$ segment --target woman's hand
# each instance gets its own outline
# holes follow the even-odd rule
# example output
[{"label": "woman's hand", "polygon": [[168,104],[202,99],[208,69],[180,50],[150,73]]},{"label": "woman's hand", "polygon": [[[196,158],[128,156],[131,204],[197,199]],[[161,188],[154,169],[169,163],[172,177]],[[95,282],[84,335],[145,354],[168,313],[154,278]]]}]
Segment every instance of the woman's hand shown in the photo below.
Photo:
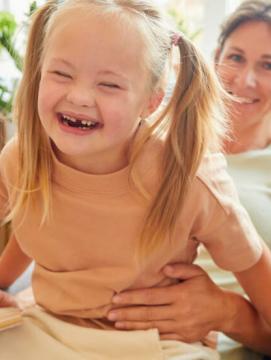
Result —
[{"label": "woman's hand", "polygon": [[228,318],[229,322],[234,314],[234,307],[231,306],[231,302],[228,298],[227,293],[220,289],[199,266],[194,265],[176,264],[177,265],[166,266],[164,272],[168,277],[180,280],[178,284],[171,285],[166,287],[134,290],[124,292],[113,297],[113,303],[119,306],[117,309],[111,310],[108,314],[108,319],[115,321],[115,328],[129,330],[140,330],[154,328],[159,330],[161,339],[171,339],[192,342],[201,340],[212,330],[219,330],[223,331],[227,323]]},{"label": "woman's hand", "polygon": [[0,308],[5,307],[18,307],[18,305],[16,301],[13,296],[12,296],[6,292],[2,290],[0,290]]}]

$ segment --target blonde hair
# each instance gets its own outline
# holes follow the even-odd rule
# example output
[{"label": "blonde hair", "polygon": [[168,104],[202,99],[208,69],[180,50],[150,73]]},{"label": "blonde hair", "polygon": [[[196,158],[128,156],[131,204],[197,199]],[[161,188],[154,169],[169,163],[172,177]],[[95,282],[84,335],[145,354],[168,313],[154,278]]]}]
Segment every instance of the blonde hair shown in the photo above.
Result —
[{"label": "blonde hair", "polygon": [[[191,42],[182,35],[177,45],[180,51],[180,69],[173,95],[163,112],[151,125],[145,128],[144,136],[133,144],[130,160],[132,178],[135,163],[148,139],[161,131],[166,135],[163,159],[163,169],[159,190],[151,202],[142,233],[142,239],[140,247],[141,252],[145,255],[165,244],[173,229],[180,211],[184,203],[186,194],[198,168],[204,154],[209,149],[218,149],[224,130],[224,125],[221,114],[222,103],[219,84],[214,74],[208,67]],[[50,181],[52,174],[52,163],[49,141],[40,123],[37,108],[38,87],[40,79],[41,60],[46,37],[53,23],[53,19],[59,11],[75,6],[84,6],[88,5],[99,7],[99,14],[112,13],[120,14],[120,16],[132,18],[145,42],[145,52],[144,61],[150,73],[150,88],[155,91],[163,74],[172,46],[172,36],[174,32],[166,24],[159,10],[154,6],[152,1],[144,0],[78,0],[54,1],[50,0],[34,14],[27,49],[26,61],[24,67],[24,74],[18,90],[15,106],[15,113],[18,120],[19,131],[18,136],[19,146],[20,176],[18,180],[17,192],[10,217],[14,217],[21,208],[29,201],[33,194],[40,193],[43,199],[44,219],[48,215],[51,195]]]}]

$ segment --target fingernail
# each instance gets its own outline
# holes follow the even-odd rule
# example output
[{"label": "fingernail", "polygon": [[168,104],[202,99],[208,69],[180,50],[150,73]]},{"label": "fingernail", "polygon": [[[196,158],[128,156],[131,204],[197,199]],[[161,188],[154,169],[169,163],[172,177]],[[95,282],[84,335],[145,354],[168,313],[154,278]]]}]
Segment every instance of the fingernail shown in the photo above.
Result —
[{"label": "fingernail", "polygon": [[121,297],[119,295],[115,295],[114,297],[113,295],[112,302],[115,303],[120,303],[121,301]]},{"label": "fingernail", "polygon": [[113,321],[116,320],[117,316],[116,312],[110,312],[108,315],[108,319]]}]

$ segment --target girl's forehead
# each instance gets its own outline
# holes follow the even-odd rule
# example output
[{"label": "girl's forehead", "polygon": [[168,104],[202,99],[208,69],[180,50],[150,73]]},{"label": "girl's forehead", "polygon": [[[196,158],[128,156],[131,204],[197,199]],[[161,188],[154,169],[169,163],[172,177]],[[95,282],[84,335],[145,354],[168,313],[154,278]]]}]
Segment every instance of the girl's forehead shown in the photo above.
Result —
[{"label": "girl's forehead", "polygon": [[50,25],[45,43],[44,58],[51,58],[56,56],[67,57],[77,63],[83,62],[88,63],[106,63],[111,62],[113,66],[115,62],[120,67],[137,69],[141,63],[145,48],[144,40],[137,27],[133,24],[125,27],[125,21],[116,22],[116,17],[112,16],[98,16],[92,12],[79,16],[75,15],[82,15],[82,11],[79,13],[66,12],[55,17],[54,21]]},{"label": "girl's forehead", "polygon": [[87,45],[84,51],[91,50],[91,47],[96,46],[100,48],[108,48],[109,51],[125,51],[127,56],[130,53],[134,55],[143,51],[144,45],[144,40],[138,27],[135,22],[118,21],[116,21],[116,16],[107,14],[104,16],[99,16],[93,12],[82,13],[82,9],[78,9],[73,12],[66,12],[55,17],[49,29],[46,39],[45,46],[50,47],[55,45],[62,47],[77,47],[81,44]]},{"label": "girl's forehead", "polygon": [[96,11],[91,11],[91,9],[77,8],[79,9],[68,9],[64,12],[56,13],[52,18],[49,24],[47,40],[50,41],[51,38],[57,35],[59,37],[71,36],[73,34],[82,38],[85,36],[91,39],[97,39],[97,41],[109,43],[115,41],[115,46],[122,44],[124,42],[133,42],[129,45],[134,46],[142,45],[144,37],[140,30],[139,23],[134,19],[129,18],[123,13],[100,13]]}]

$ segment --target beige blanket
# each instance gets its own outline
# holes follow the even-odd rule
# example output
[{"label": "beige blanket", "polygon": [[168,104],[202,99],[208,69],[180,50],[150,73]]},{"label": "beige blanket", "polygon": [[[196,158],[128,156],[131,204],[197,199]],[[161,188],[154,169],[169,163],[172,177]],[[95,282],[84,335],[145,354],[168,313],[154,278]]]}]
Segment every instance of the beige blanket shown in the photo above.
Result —
[{"label": "beige blanket", "polygon": [[160,341],[158,333],[156,329],[145,331],[110,331],[85,328],[64,322],[50,315],[37,306],[33,306],[24,310],[23,319],[23,324],[15,328],[0,333],[0,352],[2,360],[83,360],[185,360],[218,360],[219,356],[217,352],[201,345],[193,344],[187,344],[175,341]]}]

